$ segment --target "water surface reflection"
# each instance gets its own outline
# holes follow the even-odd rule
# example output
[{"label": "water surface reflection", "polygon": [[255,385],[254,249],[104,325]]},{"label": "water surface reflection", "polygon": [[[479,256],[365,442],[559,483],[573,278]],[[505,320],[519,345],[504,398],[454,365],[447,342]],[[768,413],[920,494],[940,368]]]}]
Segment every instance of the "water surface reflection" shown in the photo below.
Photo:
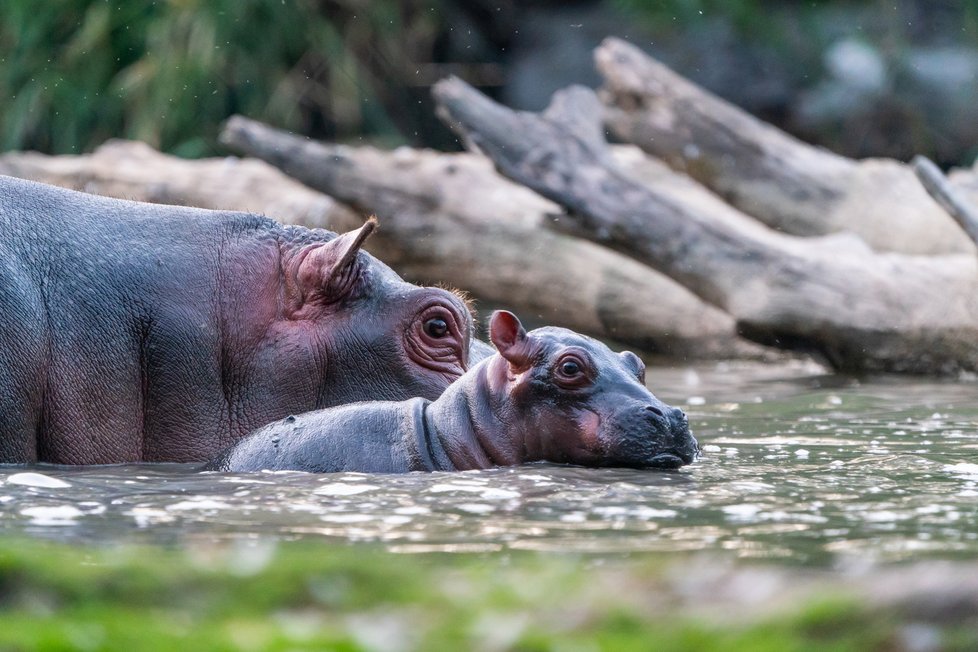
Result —
[{"label": "water surface reflection", "polygon": [[172,543],[245,537],[314,538],[345,542],[377,541],[396,551],[488,551],[519,549],[613,553],[637,551],[727,551],[739,557],[776,559],[793,563],[823,563],[857,555],[860,559],[895,560],[911,556],[972,557],[978,552],[978,388],[973,380],[942,382],[887,378],[864,381],[821,375],[803,366],[720,365],[707,367],[649,370],[653,390],[666,401],[685,406],[704,453],[698,464],[674,473],[614,469],[594,470],[541,464],[468,473],[389,476],[354,474],[202,474],[185,465],[88,467],[0,467],[0,532],[75,541]]}]

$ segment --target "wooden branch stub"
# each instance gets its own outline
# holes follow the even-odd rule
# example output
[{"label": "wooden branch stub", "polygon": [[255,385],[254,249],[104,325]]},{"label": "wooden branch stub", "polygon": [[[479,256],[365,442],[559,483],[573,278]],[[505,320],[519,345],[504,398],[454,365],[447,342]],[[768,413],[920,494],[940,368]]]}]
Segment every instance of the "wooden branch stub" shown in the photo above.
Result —
[{"label": "wooden branch stub", "polygon": [[[362,174],[349,158],[353,150],[345,146],[323,144],[272,128],[260,122],[237,115],[228,119],[220,136],[220,141],[235,151],[266,161],[291,177],[310,187],[325,193],[368,214],[372,213],[383,219],[397,214],[404,205],[417,206],[421,210],[433,210],[432,193],[421,187],[414,188],[403,185],[394,188],[383,179]],[[371,198],[367,205],[362,202],[363,198]]]},{"label": "wooden branch stub", "polygon": [[923,186],[927,191],[950,216],[957,222],[972,241],[978,244],[978,211],[952,187],[947,178],[933,162],[926,157],[918,155],[912,160],[912,168]]},{"label": "wooden branch stub", "polygon": [[[536,183],[535,175],[526,173],[530,168],[548,169],[554,160],[570,157],[576,161],[610,161],[610,155],[600,127],[600,105],[591,91],[582,87],[574,87],[558,94],[548,111],[553,120],[542,120],[534,114],[514,112],[492,100],[459,78],[450,77],[435,83],[432,92],[439,106],[438,115],[463,139],[467,146],[485,155],[493,161],[503,174],[552,199],[548,183]],[[559,200],[573,211],[579,208],[570,203],[572,197],[563,193]],[[559,154],[554,151],[555,147],[576,150]]]}]

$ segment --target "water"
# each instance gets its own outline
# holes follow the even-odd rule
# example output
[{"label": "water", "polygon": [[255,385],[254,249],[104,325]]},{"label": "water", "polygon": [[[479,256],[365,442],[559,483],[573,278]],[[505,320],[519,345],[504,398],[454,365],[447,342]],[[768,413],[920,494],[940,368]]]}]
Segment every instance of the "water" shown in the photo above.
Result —
[{"label": "water", "polygon": [[825,375],[804,364],[772,366],[725,364],[649,370],[649,381],[660,398],[686,408],[704,453],[698,463],[676,472],[577,468],[543,464],[475,472],[390,476],[355,474],[203,474],[184,464],[93,467],[0,467],[0,534],[105,544],[119,542],[179,544],[227,539],[314,539],[338,542],[376,542],[398,552],[479,552],[521,549],[609,554],[648,551],[704,551],[791,564],[825,564],[929,558],[974,558],[978,552],[978,384],[973,380],[946,382],[901,378],[857,380]]}]

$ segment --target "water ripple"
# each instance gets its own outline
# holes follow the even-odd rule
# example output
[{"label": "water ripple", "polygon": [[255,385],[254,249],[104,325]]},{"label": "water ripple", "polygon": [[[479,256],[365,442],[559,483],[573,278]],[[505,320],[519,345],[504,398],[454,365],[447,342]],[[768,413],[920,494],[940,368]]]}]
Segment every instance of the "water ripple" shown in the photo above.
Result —
[{"label": "water ripple", "polygon": [[688,370],[659,370],[651,380],[660,397],[686,408],[703,450],[699,463],[676,472],[594,469],[542,464],[474,472],[397,475],[274,473],[246,474],[201,473],[186,465],[144,465],[97,467],[0,467],[0,532],[73,541],[178,543],[195,539],[310,538],[341,542],[377,542],[397,552],[483,552],[519,550],[616,554],[649,551],[714,551],[746,558],[776,559],[799,563],[834,563],[851,556],[889,561],[921,556],[950,557],[978,555],[978,394],[973,383],[885,379],[856,381],[810,373],[809,369],[726,366]]}]

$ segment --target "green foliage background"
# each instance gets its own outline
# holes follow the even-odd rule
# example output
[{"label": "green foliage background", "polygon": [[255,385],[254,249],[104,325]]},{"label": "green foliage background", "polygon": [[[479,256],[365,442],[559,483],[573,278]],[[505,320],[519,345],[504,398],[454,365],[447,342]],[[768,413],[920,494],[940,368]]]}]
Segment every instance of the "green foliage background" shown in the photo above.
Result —
[{"label": "green foliage background", "polygon": [[[189,157],[223,153],[215,140],[222,121],[235,112],[313,137],[342,141],[365,138],[387,144],[450,146],[452,139],[433,114],[428,85],[433,79],[467,64],[505,65],[508,41],[518,32],[521,3],[513,0],[152,0],[3,0],[0,4],[0,150],[31,149],[51,153],[78,153],[91,150],[111,137],[139,139],[165,151]],[[827,5],[867,7],[893,24],[885,40],[899,44],[910,27],[904,15],[913,0],[820,0],[784,3],[767,0],[603,0],[604,4],[658,30],[680,30],[719,17],[752,40],[781,46],[804,78],[819,65],[821,43],[804,29],[791,42],[769,18],[773,7],[804,13]],[[978,43],[978,0],[934,0],[933,9],[952,16],[948,23]],[[560,7],[561,3],[536,0],[527,4]]]},{"label": "green foliage background", "polygon": [[[433,3],[294,0],[61,0],[54,2],[3,0],[0,11],[0,148],[66,153],[89,150],[110,137],[135,138],[180,155],[197,156],[212,152],[220,122],[235,111],[291,129],[340,139],[362,133],[396,134],[396,126],[378,102],[376,70],[402,67],[431,44],[441,16]],[[387,70],[389,78],[403,71]]]}]

